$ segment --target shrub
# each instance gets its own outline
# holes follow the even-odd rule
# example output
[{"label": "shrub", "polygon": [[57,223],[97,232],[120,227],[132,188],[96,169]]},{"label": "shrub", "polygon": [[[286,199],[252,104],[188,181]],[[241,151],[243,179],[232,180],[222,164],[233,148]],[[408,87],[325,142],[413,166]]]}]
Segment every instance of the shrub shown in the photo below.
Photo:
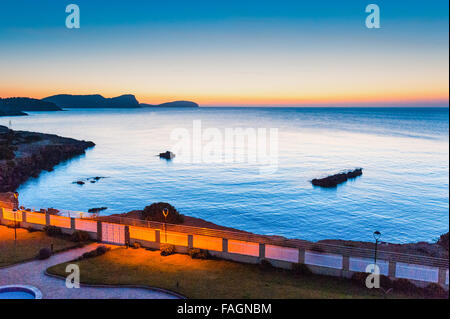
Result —
[{"label": "shrub", "polygon": [[145,207],[142,214],[142,219],[161,222],[165,222],[165,219],[163,215],[163,210],[168,208],[169,212],[167,219],[167,223],[175,224],[179,224],[183,223],[184,219],[182,215],[171,205],[167,203],[154,203],[149,206]]},{"label": "shrub", "polygon": [[449,249],[449,233],[448,233],[441,235],[437,243],[441,246],[446,250],[448,251]]},{"label": "shrub", "polygon": [[84,231],[76,230],[71,236],[70,240],[74,242],[86,242],[90,240],[89,234],[88,233]]},{"label": "shrub", "polygon": [[192,248],[188,250],[188,252],[189,256],[193,259],[208,259],[209,257],[209,255],[207,251],[202,249]]},{"label": "shrub", "polygon": [[97,256],[103,255],[104,254],[110,250],[110,248],[103,245],[102,246],[98,246],[96,250],[97,254]]},{"label": "shrub", "polygon": [[438,284],[434,283],[432,283],[423,289],[426,297],[437,298],[448,299],[449,297],[449,295],[447,291],[442,287]]},{"label": "shrub", "polygon": [[42,260],[50,258],[52,254],[51,249],[46,247],[47,248],[44,248],[40,249],[38,255],[37,254],[37,259]]},{"label": "shrub", "polygon": [[62,230],[60,228],[53,226],[46,226],[44,227],[44,231],[48,236],[53,237],[55,237],[62,236]]},{"label": "shrub", "polygon": [[161,252],[161,256],[167,256],[171,255],[175,253],[175,246],[173,245],[166,244],[162,244],[160,248]]},{"label": "shrub", "polygon": [[272,264],[266,259],[261,259],[259,265],[262,270],[270,270],[274,268]]},{"label": "shrub", "polygon": [[142,247],[140,243],[139,242],[135,242],[132,244],[132,248],[137,249],[138,249]]},{"label": "shrub", "polygon": [[393,286],[394,290],[402,292],[409,295],[419,295],[423,294],[424,290],[420,288],[415,285],[410,281],[406,279],[401,278],[394,281],[393,282]]},{"label": "shrub", "polygon": [[85,253],[78,259],[86,259],[95,257],[103,255],[111,249],[107,247],[102,245],[103,246],[99,246],[94,250]]},{"label": "shrub", "polygon": [[82,255],[82,259],[86,259],[95,257],[97,256],[97,252],[96,250],[92,250],[92,251],[87,252]]},{"label": "shrub", "polygon": [[311,270],[305,264],[301,263],[296,263],[292,265],[292,270],[294,274],[299,275],[311,275],[313,274]]}]

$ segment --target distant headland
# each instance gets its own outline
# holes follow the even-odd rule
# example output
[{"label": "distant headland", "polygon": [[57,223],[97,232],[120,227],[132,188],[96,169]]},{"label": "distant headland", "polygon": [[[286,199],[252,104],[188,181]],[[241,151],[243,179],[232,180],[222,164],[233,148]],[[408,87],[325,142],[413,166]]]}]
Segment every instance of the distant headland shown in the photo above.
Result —
[{"label": "distant headland", "polygon": [[14,98],[8,98],[4,99],[0,98],[0,116],[20,116],[27,115],[26,111],[61,111],[62,109],[53,103],[51,102],[30,98],[16,97]]},{"label": "distant headland", "polygon": [[195,108],[200,106],[196,103],[191,101],[178,101],[168,102],[156,105],[143,103],[139,103],[134,95],[128,94],[110,98],[106,98],[99,94],[83,95],[77,95],[61,94],[48,97],[42,99],[38,99],[23,97],[8,98],[4,99],[0,98],[0,116],[22,116],[27,115],[26,111],[60,111],[64,109],[77,108],[152,108],[161,108],[165,107],[172,108]]}]

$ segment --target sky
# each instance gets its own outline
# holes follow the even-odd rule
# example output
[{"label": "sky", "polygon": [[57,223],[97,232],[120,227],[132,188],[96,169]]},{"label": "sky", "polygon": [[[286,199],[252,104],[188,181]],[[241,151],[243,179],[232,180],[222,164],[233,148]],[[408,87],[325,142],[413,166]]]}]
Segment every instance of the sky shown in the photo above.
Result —
[{"label": "sky", "polygon": [[[40,98],[56,94],[101,94],[107,97],[133,93],[140,102],[155,104],[173,100],[193,100],[204,106],[448,106],[449,88],[449,1],[382,0],[314,1],[193,0],[149,1],[57,0],[2,0],[0,4],[0,97],[26,96]],[[368,29],[365,24],[367,5],[372,3],[380,7],[381,29]],[[80,29],[66,29],[66,6],[73,3],[80,7]]]}]

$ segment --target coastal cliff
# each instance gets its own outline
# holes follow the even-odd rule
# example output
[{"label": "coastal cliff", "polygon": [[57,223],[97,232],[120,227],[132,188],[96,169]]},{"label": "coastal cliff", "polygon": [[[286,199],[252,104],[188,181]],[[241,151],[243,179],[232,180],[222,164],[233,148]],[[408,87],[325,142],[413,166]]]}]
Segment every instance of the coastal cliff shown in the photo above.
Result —
[{"label": "coastal cliff", "polygon": [[0,98],[0,116],[19,116],[28,115],[23,111],[61,111],[62,109],[57,106],[53,103],[32,98],[20,97],[13,98],[6,98],[4,99]]},{"label": "coastal cliff", "polygon": [[6,192],[15,191],[19,185],[31,177],[36,177],[44,170],[51,171],[54,166],[64,161],[79,155],[84,154],[86,149],[96,145],[92,142],[80,141],[73,139],[60,137],[55,135],[11,130],[3,126],[0,126],[0,192]]},{"label": "coastal cliff", "polygon": [[97,94],[91,95],[74,95],[63,94],[59,95],[56,95],[44,98],[43,101],[51,102],[62,108],[139,108],[140,106],[137,100],[134,95],[127,94],[116,97],[110,98],[106,98],[101,95]]}]

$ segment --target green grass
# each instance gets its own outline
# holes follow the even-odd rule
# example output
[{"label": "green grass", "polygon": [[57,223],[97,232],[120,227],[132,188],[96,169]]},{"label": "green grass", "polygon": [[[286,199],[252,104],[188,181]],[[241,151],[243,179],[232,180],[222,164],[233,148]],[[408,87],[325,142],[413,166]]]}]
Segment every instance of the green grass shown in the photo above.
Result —
[{"label": "green grass", "polygon": [[[91,284],[122,285],[142,285],[167,289],[181,294],[189,298],[204,298],[208,299],[225,298],[260,298],[264,299],[279,298],[408,298],[400,294],[386,295],[378,290],[370,290],[349,280],[333,277],[312,275],[308,276],[296,275],[290,271],[275,269],[264,269],[257,265],[244,264],[222,260],[200,260],[192,259],[186,255],[177,254],[166,257],[161,257],[159,251],[152,251],[120,248],[111,251],[102,256],[76,262],[80,268],[82,283]],[[48,273],[65,276],[66,264],[59,264],[48,269]]]},{"label": "green grass", "polygon": [[41,248],[49,247],[53,244],[55,252],[72,248],[77,246],[78,244],[61,238],[55,238],[47,236],[44,232],[36,231],[38,232],[29,232],[28,230],[17,228],[17,240],[16,245],[14,239],[14,229],[4,226],[0,226],[0,267],[8,266],[32,259],[36,256]]}]

